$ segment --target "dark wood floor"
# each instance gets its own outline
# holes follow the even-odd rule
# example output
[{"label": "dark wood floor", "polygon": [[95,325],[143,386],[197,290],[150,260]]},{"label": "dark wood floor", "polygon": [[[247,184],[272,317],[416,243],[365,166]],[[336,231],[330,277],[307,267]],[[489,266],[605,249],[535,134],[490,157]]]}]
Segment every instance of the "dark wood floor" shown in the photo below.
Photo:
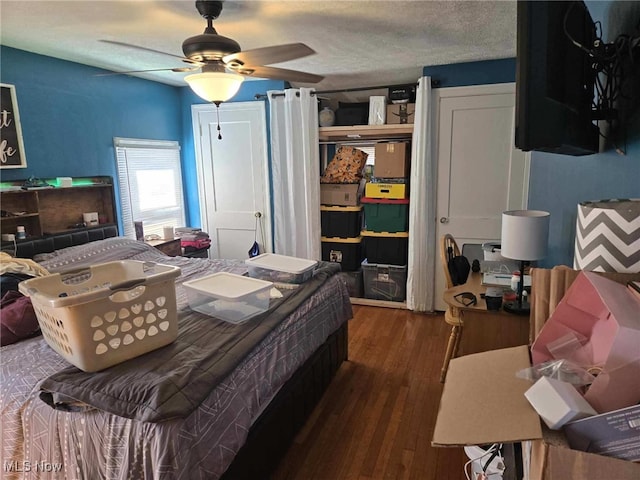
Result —
[{"label": "dark wood floor", "polygon": [[463,468],[465,457],[461,448],[435,448],[430,445],[442,388],[439,375],[449,331],[441,315],[416,314],[409,311],[372,307],[354,306],[354,317],[349,326],[349,360],[342,365],[335,378],[273,477],[274,480],[406,479],[427,480],[464,479]]}]

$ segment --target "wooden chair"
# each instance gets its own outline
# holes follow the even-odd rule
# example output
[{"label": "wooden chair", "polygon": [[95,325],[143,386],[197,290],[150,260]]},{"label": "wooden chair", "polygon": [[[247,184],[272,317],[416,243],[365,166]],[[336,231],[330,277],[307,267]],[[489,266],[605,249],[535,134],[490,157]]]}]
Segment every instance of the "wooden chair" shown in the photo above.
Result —
[{"label": "wooden chair", "polygon": [[[458,309],[449,305],[444,315],[445,322],[451,326],[451,332],[449,338],[441,372],[440,379],[441,383],[445,381],[447,371],[451,358],[456,357],[462,334],[463,326],[463,322]],[[454,286],[449,270],[448,265],[450,259],[461,254],[460,250],[454,238],[450,234],[446,234],[441,238],[440,245],[440,256],[442,267],[444,271],[446,284],[444,288],[448,289]]]}]

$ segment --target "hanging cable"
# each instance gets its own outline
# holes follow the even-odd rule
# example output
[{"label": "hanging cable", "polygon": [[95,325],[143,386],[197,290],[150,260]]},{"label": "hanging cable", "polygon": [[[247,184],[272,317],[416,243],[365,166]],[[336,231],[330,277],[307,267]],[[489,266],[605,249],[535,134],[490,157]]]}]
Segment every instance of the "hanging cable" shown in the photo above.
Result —
[{"label": "hanging cable", "polygon": [[220,103],[222,102],[216,101],[212,102],[216,105],[217,122],[218,140],[222,140],[221,130],[219,116],[219,111]]}]

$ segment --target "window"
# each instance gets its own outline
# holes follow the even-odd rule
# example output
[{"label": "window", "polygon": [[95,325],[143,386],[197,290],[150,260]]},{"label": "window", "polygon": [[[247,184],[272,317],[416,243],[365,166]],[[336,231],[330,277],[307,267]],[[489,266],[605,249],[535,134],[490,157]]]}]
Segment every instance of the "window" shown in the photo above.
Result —
[{"label": "window", "polygon": [[114,138],[124,232],[124,236],[135,238],[134,221],[142,221],[145,236],[155,234],[162,237],[162,229],[166,226],[180,227],[185,226],[185,212],[180,161],[180,147],[177,142],[120,138]]}]

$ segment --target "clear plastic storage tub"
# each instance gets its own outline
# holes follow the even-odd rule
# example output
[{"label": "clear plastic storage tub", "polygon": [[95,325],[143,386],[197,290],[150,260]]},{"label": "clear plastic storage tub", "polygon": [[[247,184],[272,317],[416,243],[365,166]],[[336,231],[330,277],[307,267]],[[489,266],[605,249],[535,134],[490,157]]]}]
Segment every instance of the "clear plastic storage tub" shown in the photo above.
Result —
[{"label": "clear plastic storage tub", "polygon": [[189,306],[196,311],[232,323],[240,323],[267,310],[269,306],[270,291],[274,283],[225,272],[221,272],[183,283],[188,296]]},{"label": "clear plastic storage tub", "polygon": [[368,263],[368,260],[364,260],[362,264],[364,291],[365,298],[400,302],[406,301],[407,265],[392,265]]},{"label": "clear plastic storage tub", "polygon": [[27,280],[19,284],[20,292],[30,297],[45,340],[57,352],[76,367],[88,372],[98,371],[138,356],[173,342],[177,336],[177,317],[175,280],[180,274],[180,268],[149,262],[123,260],[94,265],[89,267]]},{"label": "clear plastic storage tub", "polygon": [[300,284],[310,279],[318,262],[314,260],[305,259],[269,253],[265,253],[252,258],[244,260],[248,267],[249,277],[280,283]]}]

